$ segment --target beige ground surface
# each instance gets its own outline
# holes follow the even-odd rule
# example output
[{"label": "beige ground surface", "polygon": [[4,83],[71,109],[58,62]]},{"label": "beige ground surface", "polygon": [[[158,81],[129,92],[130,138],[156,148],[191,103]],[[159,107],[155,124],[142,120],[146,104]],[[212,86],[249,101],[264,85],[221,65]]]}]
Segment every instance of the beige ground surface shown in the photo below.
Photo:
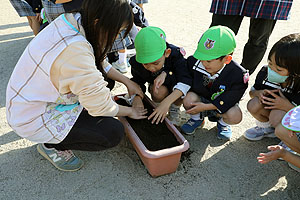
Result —
[{"label": "beige ground surface", "polygon": [[[7,82],[16,62],[26,46],[33,37],[26,18],[20,18],[7,0],[1,0],[0,15],[0,79],[2,83],[0,89],[0,199],[125,199],[288,199],[293,200],[300,199],[300,175],[289,168],[286,162],[275,161],[267,165],[259,165],[255,159],[259,152],[265,152],[268,145],[279,143],[274,139],[267,139],[257,142],[249,142],[243,138],[242,133],[254,125],[254,120],[246,110],[246,103],[249,99],[248,93],[241,102],[244,118],[239,125],[233,127],[233,139],[229,142],[224,143],[216,139],[216,129],[214,123],[208,122],[202,130],[197,131],[195,135],[186,137],[190,144],[190,155],[180,163],[178,169],[175,173],[157,178],[151,178],[135,152],[130,145],[124,142],[116,148],[107,151],[90,153],[86,152],[75,152],[85,161],[85,165],[80,171],[72,173],[66,173],[58,171],[47,161],[38,154],[35,144],[20,138],[11,130],[5,119],[5,93]],[[211,15],[208,11],[210,6],[210,0],[152,0],[145,7],[146,15],[151,25],[158,26],[165,30],[169,42],[185,48],[188,56],[192,54],[200,36],[209,26],[211,19]],[[269,47],[282,37],[290,33],[299,31],[300,1],[294,1],[290,20],[278,22],[270,39]],[[243,46],[247,39],[249,19],[245,19],[238,35],[238,45],[234,57],[240,63]],[[125,92],[123,87],[117,87],[113,93]],[[250,85],[255,81],[252,75]],[[261,65],[266,63],[266,55]]]}]

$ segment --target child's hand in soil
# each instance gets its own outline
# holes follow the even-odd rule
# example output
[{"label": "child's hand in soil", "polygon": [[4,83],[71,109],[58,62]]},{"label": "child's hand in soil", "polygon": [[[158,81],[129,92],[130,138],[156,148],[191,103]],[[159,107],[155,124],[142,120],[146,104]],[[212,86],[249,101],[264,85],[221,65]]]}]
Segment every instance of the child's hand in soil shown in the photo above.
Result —
[{"label": "child's hand in soil", "polygon": [[143,119],[147,118],[146,113],[147,115],[147,109],[133,108],[132,106],[131,110],[132,108],[132,112],[127,116],[133,119]]},{"label": "child's hand in soil", "polygon": [[156,122],[157,125],[159,122],[163,122],[166,116],[169,109],[170,105],[168,102],[164,101],[162,101],[159,106],[155,109],[154,110],[152,114],[148,117],[148,120],[152,119],[152,124]]},{"label": "child's hand in soil", "polygon": [[268,149],[271,151],[267,153],[260,153],[259,156],[261,157],[257,157],[258,162],[262,164],[265,164],[269,162],[277,159],[280,158],[284,157],[284,155],[286,151],[284,148],[278,145],[273,145],[275,146],[268,146]]}]

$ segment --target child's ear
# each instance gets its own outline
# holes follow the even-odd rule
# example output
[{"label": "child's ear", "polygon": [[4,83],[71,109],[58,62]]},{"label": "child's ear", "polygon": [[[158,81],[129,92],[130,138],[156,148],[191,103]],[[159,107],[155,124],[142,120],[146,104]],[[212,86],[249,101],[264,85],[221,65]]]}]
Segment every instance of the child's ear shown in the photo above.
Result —
[{"label": "child's ear", "polygon": [[166,58],[170,56],[171,52],[171,49],[169,48],[168,47],[165,51],[165,56]]},{"label": "child's ear", "polygon": [[232,60],[232,56],[230,55],[226,55],[228,56],[225,56],[224,60],[225,58],[225,64],[229,64]]}]

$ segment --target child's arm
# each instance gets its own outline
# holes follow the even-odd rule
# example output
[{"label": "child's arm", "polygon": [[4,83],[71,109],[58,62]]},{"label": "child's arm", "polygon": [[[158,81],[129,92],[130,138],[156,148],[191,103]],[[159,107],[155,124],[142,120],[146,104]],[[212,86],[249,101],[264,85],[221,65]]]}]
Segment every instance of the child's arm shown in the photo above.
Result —
[{"label": "child's arm", "polygon": [[123,83],[127,88],[129,95],[133,95],[136,94],[143,98],[144,94],[139,85],[132,81],[127,77],[123,75],[115,69],[111,67],[107,73],[107,77],[113,80]]},{"label": "child's arm", "polygon": [[257,157],[259,163],[264,164],[265,164],[276,159],[281,158],[290,163],[300,168],[300,157],[287,151],[282,147],[278,145],[274,145],[276,146],[270,146],[267,148],[271,151],[267,153],[259,153],[260,157]]},{"label": "child's arm", "polygon": [[214,104],[210,103],[206,104],[208,103],[197,102],[193,102],[195,103],[191,103],[191,105],[192,107],[185,112],[189,114],[190,114],[194,115],[192,114],[197,114],[204,111],[209,110],[217,110],[217,108]]},{"label": "child's arm", "polygon": [[163,71],[160,75],[155,78],[153,86],[153,92],[157,94],[158,92],[158,90],[160,87],[165,81],[165,79],[167,75],[165,71]]},{"label": "child's arm", "polygon": [[183,95],[183,92],[177,89],[174,89],[172,93],[167,96],[153,112],[148,118],[150,120],[152,117],[152,123],[154,123],[158,124],[159,122],[163,122],[164,118],[165,118],[171,104],[174,102]]}]

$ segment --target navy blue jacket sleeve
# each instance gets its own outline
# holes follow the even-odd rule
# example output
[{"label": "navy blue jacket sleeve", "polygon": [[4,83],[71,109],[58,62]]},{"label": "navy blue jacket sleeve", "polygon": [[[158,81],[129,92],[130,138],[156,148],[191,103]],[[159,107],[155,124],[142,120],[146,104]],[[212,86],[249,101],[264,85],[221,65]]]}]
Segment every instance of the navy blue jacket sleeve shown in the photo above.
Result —
[{"label": "navy blue jacket sleeve", "polygon": [[134,56],[130,58],[129,62],[131,66],[131,72],[132,76],[131,80],[138,84],[141,88],[144,93],[146,92],[146,85],[145,87],[146,80],[145,80],[140,72],[143,67],[141,64],[136,61],[135,56]]}]

